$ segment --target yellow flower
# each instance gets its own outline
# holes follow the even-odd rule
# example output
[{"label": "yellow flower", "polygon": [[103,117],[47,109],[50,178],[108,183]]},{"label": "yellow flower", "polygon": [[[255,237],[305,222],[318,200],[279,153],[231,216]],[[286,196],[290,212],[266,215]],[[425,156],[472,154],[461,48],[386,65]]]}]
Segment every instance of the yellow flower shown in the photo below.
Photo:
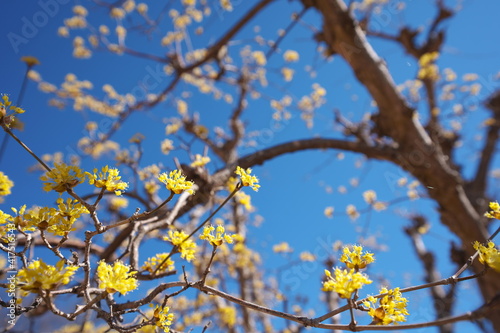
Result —
[{"label": "yellow flower", "polygon": [[309,252],[305,251],[301,253],[300,254],[299,256],[301,261],[308,262],[314,262],[316,260],[316,256]]},{"label": "yellow flower", "polygon": [[128,205],[128,199],[127,199],[123,197],[112,197],[109,202],[109,209],[112,211],[118,211],[123,208],[126,208]]},{"label": "yellow flower", "polygon": [[293,50],[287,50],[283,55],[284,60],[288,62],[295,62],[299,60],[299,56],[298,52],[297,52]]},{"label": "yellow flower", "polygon": [[60,193],[65,192],[67,188],[71,188],[83,182],[84,180],[84,176],[83,172],[79,167],[75,166],[69,166],[64,163],[55,164],[54,168],[41,177],[40,178],[44,183],[43,189],[48,192],[52,190]]},{"label": "yellow flower", "polygon": [[9,179],[7,175],[6,175],[2,172],[0,172],[0,196],[6,196],[10,194],[11,194],[11,189],[14,185],[14,183]]},{"label": "yellow flower", "polygon": [[410,314],[406,308],[407,307],[408,299],[404,298],[398,288],[388,290],[385,287],[380,290],[380,294],[388,294],[378,299],[379,307],[375,307],[378,300],[374,297],[369,297],[368,300],[362,303],[369,309],[368,313],[373,319],[372,324],[381,325],[398,324],[398,322],[406,322],[406,316]]},{"label": "yellow flower", "polygon": [[352,245],[352,252],[347,245],[344,247],[342,256],[340,257],[340,261],[346,264],[349,269],[354,269],[356,270],[365,268],[369,264],[374,262],[375,260],[372,253],[366,252],[363,255],[363,247],[361,246]]},{"label": "yellow flower", "polygon": [[370,205],[374,203],[376,200],[377,196],[375,191],[371,190],[368,190],[363,193],[363,197],[366,203],[370,204]]},{"label": "yellow flower", "polygon": [[78,268],[78,266],[65,266],[63,260],[59,261],[55,266],[49,265],[45,263],[41,259],[32,262],[26,267],[19,270],[17,274],[17,283],[24,292],[22,293],[27,296],[28,292],[38,293],[41,290],[54,290],[60,285],[68,284]]},{"label": "yellow flower", "polygon": [[[156,256],[148,258],[148,259],[141,268],[143,270],[150,272],[151,274],[156,271],[158,272],[156,273],[161,273],[170,271],[174,270],[174,261],[169,258],[164,262],[165,258],[170,254],[166,253],[160,253],[162,254],[157,254]],[[158,267],[161,263],[161,267],[157,270]]]},{"label": "yellow flower", "polygon": [[260,188],[260,186],[258,183],[259,181],[257,177],[251,175],[251,168],[246,169],[246,170],[238,166],[235,172],[235,173],[241,177],[241,181],[243,186],[247,186],[251,187],[254,191],[258,191],[258,188]]},{"label": "yellow flower", "polygon": [[200,154],[196,154],[195,157],[195,161],[192,162],[190,166],[193,167],[202,167],[209,163],[211,159],[207,156],[201,156]]},{"label": "yellow flower", "polygon": [[348,215],[351,219],[352,220],[356,220],[360,215],[355,206],[351,204],[346,207],[347,216]]},{"label": "yellow flower", "polygon": [[167,189],[175,193],[175,194],[179,194],[186,190],[190,195],[194,192],[192,188],[194,183],[190,181],[186,181],[186,177],[182,173],[182,172],[178,170],[173,170],[167,176],[167,173],[163,173],[158,176],[158,178],[161,182],[165,184]]},{"label": "yellow flower", "polygon": [[1,100],[0,103],[0,118],[7,115],[7,110],[12,110],[16,113],[21,114],[25,112],[22,108],[12,105],[12,101],[10,101],[8,95],[3,95]]},{"label": "yellow flower", "polygon": [[185,258],[188,262],[196,258],[195,257],[197,247],[196,243],[191,240],[192,239],[187,239],[188,235],[182,231],[175,231],[169,230],[168,235],[163,238],[165,240],[170,242],[174,245],[177,246],[181,254],[181,258]]},{"label": "yellow flower", "polygon": [[97,270],[97,275],[100,282],[99,284],[99,288],[104,289],[109,293],[119,292],[123,295],[127,294],[128,292],[136,289],[138,285],[138,281],[134,278],[135,272],[134,271],[130,272],[131,267],[124,265],[121,261],[117,261],[112,265],[107,264],[103,261],[100,261]]},{"label": "yellow flower", "polygon": [[166,333],[170,332],[170,327],[174,318],[174,314],[170,313],[169,312],[170,308],[166,306],[165,307],[161,307],[157,305],[154,311],[154,317],[156,320],[156,325],[159,327]]},{"label": "yellow flower", "polygon": [[237,318],[237,312],[235,307],[229,306],[221,306],[223,307],[218,307],[217,311],[219,312],[220,319],[224,325],[229,326],[227,327],[231,328],[236,324]]},{"label": "yellow flower", "polygon": [[90,214],[86,207],[76,200],[70,198],[66,199],[66,203],[62,198],[57,199],[58,208],[54,216],[49,222],[48,231],[56,235],[62,236],[67,235],[70,231],[75,230],[72,226],[76,220],[83,214]]},{"label": "yellow flower", "polygon": [[491,202],[490,201],[489,206],[491,210],[484,215],[489,218],[495,218],[500,220],[500,204],[497,202]]},{"label": "yellow flower", "polygon": [[266,64],[267,60],[265,54],[261,51],[254,51],[252,54],[252,56],[257,64],[261,66],[267,65]]},{"label": "yellow flower", "polygon": [[334,271],[335,277],[333,277],[329,270],[325,270],[325,272],[327,279],[323,284],[323,291],[333,291],[338,293],[339,297],[349,299],[356,290],[361,289],[364,285],[373,283],[364,273],[357,272],[353,269],[349,270],[343,270],[339,268],[335,268]]},{"label": "yellow flower", "polygon": [[475,250],[479,251],[479,259],[481,263],[486,264],[495,270],[495,271],[500,272],[500,250],[496,249],[494,242],[491,241],[485,246],[477,241],[473,245]]},{"label": "yellow flower", "polygon": [[293,252],[293,249],[291,248],[287,242],[282,242],[273,246],[273,251],[276,253],[284,253]]},{"label": "yellow flower", "polygon": [[40,63],[40,62],[36,57],[32,56],[23,56],[22,58],[21,56],[21,61],[25,62],[29,68],[33,66],[41,64]]},{"label": "yellow flower", "polygon": [[328,218],[333,218],[334,208],[335,207],[329,206],[324,209],[324,215]]},{"label": "yellow flower", "polygon": [[128,187],[128,183],[121,181],[121,176],[119,176],[119,171],[115,168],[110,168],[107,165],[101,168],[102,171],[97,175],[98,169],[94,169],[92,174],[88,172],[85,172],[88,178],[89,184],[94,185],[98,188],[105,188],[109,191],[114,191],[116,195],[121,195],[122,191]]},{"label": "yellow flower", "polygon": [[[214,246],[218,246],[223,245],[224,241],[230,244],[234,243],[233,242],[233,239],[231,235],[225,233],[225,229],[223,225],[218,225],[216,229],[213,225],[207,225],[206,227],[205,225],[203,232],[199,237],[199,238],[203,240],[207,240],[210,244]],[[216,230],[216,231],[215,235],[213,234],[214,230]]]}]

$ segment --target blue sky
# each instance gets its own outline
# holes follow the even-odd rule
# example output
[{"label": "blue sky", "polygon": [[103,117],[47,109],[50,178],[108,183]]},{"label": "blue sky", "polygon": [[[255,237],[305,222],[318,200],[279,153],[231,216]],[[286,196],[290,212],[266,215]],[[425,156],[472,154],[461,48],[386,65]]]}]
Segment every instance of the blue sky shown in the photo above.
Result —
[{"label": "blue sky", "polygon": [[[325,309],[318,296],[326,255],[325,246],[330,251],[333,242],[340,241],[346,244],[359,242],[359,230],[363,228],[386,250],[375,249],[377,262],[369,273],[389,281],[391,285],[404,287],[421,283],[421,267],[402,229],[409,222],[403,217],[410,213],[423,213],[430,219],[433,228],[425,238],[426,245],[436,253],[438,265],[444,278],[453,274],[455,269],[448,261],[450,242],[455,239],[439,222],[433,203],[425,199],[413,201],[405,200],[384,212],[364,214],[354,223],[343,213],[347,204],[354,204],[361,209],[365,208],[361,194],[368,189],[375,190],[380,200],[385,201],[406,196],[406,190],[395,185],[398,178],[409,176],[403,171],[386,163],[368,161],[357,167],[363,156],[346,154],[343,160],[337,158],[337,151],[310,151],[283,156],[253,169],[263,185],[258,193],[249,193],[257,210],[254,214],[264,218],[261,227],[251,229],[250,244],[261,251],[264,266],[272,273],[275,268],[287,265],[289,259],[296,259],[302,250],[317,253],[320,260],[315,264],[299,266],[300,273],[288,273],[280,282],[280,287],[293,286],[293,291],[310,295],[306,309],[313,309],[320,315]],[[88,5],[87,1],[49,0],[33,2],[10,1],[2,4],[0,32],[3,47],[0,70],[0,93],[9,95],[16,101],[26,67],[20,60],[20,56],[33,55],[42,63],[35,68],[45,80],[57,84],[61,83],[67,73],[74,73],[78,78],[92,81],[97,95],[104,83],[112,84],[120,94],[133,90],[146,80],[157,83],[156,92],[165,87],[169,78],[163,75],[154,62],[97,52],[90,60],[79,60],[72,57],[71,39],[58,38],[57,31],[75,4]],[[251,100],[242,118],[248,126],[247,132],[261,131],[256,138],[257,150],[295,139],[318,136],[339,137],[333,130],[333,110],[337,109],[355,120],[370,110],[370,99],[340,57],[327,62],[317,57],[311,29],[300,25],[283,42],[280,48],[300,51],[301,61],[295,65],[296,79],[291,83],[271,81],[261,99]],[[452,67],[460,78],[465,73],[477,73],[483,88],[477,99],[482,100],[499,86],[494,77],[498,70],[500,47],[498,33],[500,26],[496,13],[500,12],[500,2],[465,0],[456,16],[442,25],[448,31],[443,51],[438,62],[439,68]],[[70,109],[58,110],[47,106],[48,96],[38,90],[34,82],[29,82],[21,106],[28,111],[21,116],[26,128],[18,135],[38,155],[58,151],[69,153],[77,151],[76,141],[82,136],[84,120],[95,120],[105,127],[101,117],[89,112],[77,113]],[[130,118],[114,139],[126,146],[129,138],[138,131],[146,135],[143,165],[161,162],[170,169],[174,167],[174,156],[185,164],[189,157],[183,152],[175,152],[167,156],[161,154],[159,144],[165,137],[165,119],[176,115],[172,100],[168,100],[165,104]],[[28,173],[27,169],[36,162],[10,139],[0,169],[16,183],[12,193],[0,207],[4,212],[12,207],[52,204],[57,197],[43,193],[38,173]],[[292,113],[292,119],[277,128],[271,118],[268,96],[279,99],[283,91],[298,96],[308,94],[314,81],[327,89],[327,102],[317,113],[314,127],[308,130],[297,113]],[[407,9],[403,14],[382,13],[374,22],[387,31],[395,31],[402,21],[427,28],[432,17],[432,1],[405,1]],[[415,77],[419,65],[394,44],[373,39],[374,49],[385,59],[397,85]],[[480,108],[466,118],[461,119],[465,144],[457,156],[467,174],[474,170],[475,152],[482,142],[473,138],[481,131],[480,123],[487,117],[484,110]],[[276,39],[278,30],[286,25],[292,12],[301,8],[296,2],[276,1],[254,22],[260,26],[259,34],[267,39]],[[209,127],[226,122],[231,106],[194,91],[188,106],[200,114],[201,121]],[[195,49],[215,40],[249,7],[249,3],[235,0],[234,13],[217,12],[207,24],[205,34],[192,40]],[[426,291],[410,295],[410,323],[432,319],[432,311],[426,311],[429,301]],[[459,284],[456,314],[471,310],[480,305],[473,283]],[[163,52],[158,43],[161,33],[156,31],[151,40],[137,38],[137,33],[131,33],[126,45],[155,54]],[[295,251],[288,257],[272,253],[271,246],[286,240]],[[235,53],[241,45],[255,36],[255,31],[251,25],[236,38],[239,42],[231,46]],[[98,162],[87,157],[81,163],[88,170],[109,163],[109,158]],[[282,62],[278,54],[269,59],[268,72],[278,71]],[[91,20],[97,21],[105,16],[104,10],[89,5]],[[318,28],[321,24],[317,15],[311,12],[304,19]],[[335,206],[334,219],[327,219],[323,213],[326,206]],[[474,325],[460,322],[456,331],[474,331]],[[305,69],[309,65],[318,72],[312,80]],[[208,169],[214,171],[222,164],[215,159]],[[353,177],[361,180],[356,188],[348,184]],[[241,156],[256,149],[241,147]],[[338,193],[339,185],[347,188],[347,194]],[[193,153],[203,153],[203,145],[198,145]],[[376,293],[375,288],[367,288],[366,292]],[[327,187],[333,188],[333,194],[326,191]],[[493,195],[499,191],[491,188]],[[231,87],[224,87],[231,94]]]}]

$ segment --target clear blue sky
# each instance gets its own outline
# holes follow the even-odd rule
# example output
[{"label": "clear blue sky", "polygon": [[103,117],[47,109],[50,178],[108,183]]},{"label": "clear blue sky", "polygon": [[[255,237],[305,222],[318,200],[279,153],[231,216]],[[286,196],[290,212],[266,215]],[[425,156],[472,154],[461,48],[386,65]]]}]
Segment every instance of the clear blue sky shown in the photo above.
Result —
[{"label": "clear blue sky", "polygon": [[[370,272],[375,281],[389,281],[392,287],[422,284],[421,265],[416,258],[403,230],[408,223],[404,216],[410,213],[425,213],[432,223],[432,229],[425,239],[428,248],[435,251],[441,273],[445,277],[452,275],[455,269],[448,261],[450,242],[455,238],[440,225],[432,203],[425,199],[414,201],[405,200],[384,212],[364,214],[354,223],[343,213],[348,203],[364,209],[362,194],[367,189],[375,190],[382,202],[405,196],[406,190],[396,185],[396,179],[407,175],[399,169],[385,163],[367,162],[357,169],[356,164],[363,156],[347,154],[344,160],[337,159],[335,151],[313,151],[284,156],[253,169],[263,185],[258,193],[250,193],[258,215],[264,218],[261,227],[251,229],[250,244],[261,251],[264,266],[273,274],[273,268],[287,266],[288,258],[272,253],[272,245],[286,240],[294,250],[291,259],[296,259],[301,251],[309,251],[319,255],[318,263],[299,266],[300,273],[288,271],[280,281],[280,287],[309,295],[309,302],[303,309],[315,309],[317,316],[325,310],[319,298],[326,250],[331,251],[331,243],[339,240],[346,244],[359,242],[358,230],[365,228],[385,250],[375,249],[377,261]],[[167,85],[169,79],[157,74],[157,66],[154,62],[97,52],[90,60],[79,60],[72,57],[71,39],[58,38],[57,30],[70,15],[72,6],[81,3],[91,10],[91,19],[97,22],[105,13],[87,1],[44,0],[3,2],[0,14],[2,46],[0,72],[0,93],[7,94],[15,101],[19,93],[26,65],[20,61],[21,56],[34,55],[42,62],[35,68],[45,80],[60,85],[67,73],[73,73],[80,79],[90,80],[99,96],[102,84],[111,83],[119,93],[125,93],[137,87],[147,77],[157,78],[159,91]],[[282,90],[299,97],[310,92],[312,83],[318,82],[327,89],[327,102],[318,112],[313,129],[307,129],[296,112],[291,120],[278,129],[274,128],[268,99],[251,100],[243,118],[248,124],[247,132],[262,131],[256,139],[259,148],[265,148],[294,139],[318,136],[333,137],[333,110],[337,109],[356,120],[370,109],[370,100],[340,58],[327,62],[317,58],[311,31],[299,26],[281,45],[281,50],[292,49],[300,51],[301,61],[295,65],[297,79],[289,84],[271,82],[265,93],[279,100]],[[499,86],[493,77],[499,70],[500,51],[499,22],[500,3],[496,1],[465,0],[461,11],[443,25],[448,31],[443,51],[438,62],[439,68],[452,67],[460,78],[464,73],[477,73],[483,88],[478,98],[482,100]],[[20,117],[25,124],[25,130],[18,135],[38,155],[60,151],[66,154],[77,151],[76,141],[82,136],[84,120],[101,120],[91,112],[77,113],[70,109],[58,110],[47,106],[48,96],[37,90],[35,82],[29,82],[22,105],[27,112]],[[52,204],[56,196],[44,194],[38,173],[27,173],[28,168],[36,162],[11,140],[0,167],[15,183],[12,194],[0,206],[6,212],[12,207]],[[146,135],[143,165],[161,162],[169,168],[174,168],[173,157],[186,164],[189,158],[185,153],[161,155],[159,141],[165,138],[163,118],[175,116],[175,109],[168,100],[165,105],[131,117],[114,139],[126,146],[128,138],[138,131]],[[374,48],[385,59],[398,85],[415,76],[419,66],[394,44],[374,40]],[[408,8],[402,15],[388,14],[376,18],[375,22],[386,29],[397,29],[401,21],[411,22],[415,26],[428,26],[433,13],[429,1],[405,1]],[[278,1],[254,22],[260,26],[260,34],[266,38],[276,38],[278,29],[284,27],[293,11],[301,8],[297,3]],[[481,108],[463,122],[465,143],[459,157],[467,173],[472,172],[476,157],[474,153],[482,141],[472,140],[481,130],[480,123],[487,115]],[[232,107],[193,91],[194,97],[189,100],[190,109],[200,112],[202,122],[210,127],[225,121]],[[214,40],[243,14],[250,4],[236,0],[233,14],[216,12],[203,37],[193,37],[194,48],[201,47]],[[410,302],[410,323],[434,319],[426,291],[408,295]],[[472,310],[481,304],[473,283],[466,282],[458,286],[456,313]],[[161,56],[157,40],[163,34],[155,33],[153,42],[137,38],[137,34],[132,33],[126,44]],[[95,161],[88,157],[83,159],[82,166],[87,170],[107,164],[109,160]],[[255,35],[251,25],[236,38],[244,42]],[[334,219],[327,219],[322,212],[327,205],[335,207]],[[475,327],[467,323],[459,323],[456,330],[474,332]],[[276,54],[269,62],[269,68],[278,68],[282,57]],[[317,70],[317,78],[311,79],[304,69],[307,64]],[[314,14],[309,14],[305,19],[319,28],[320,22]],[[209,169],[214,172],[222,164],[214,159]],[[356,188],[349,185],[351,178],[359,178],[360,182]],[[346,195],[338,192],[338,186],[347,186]],[[198,146],[194,153],[203,153],[203,146]],[[375,293],[375,288],[367,288],[362,292]],[[241,155],[253,151],[242,147]],[[333,187],[333,193],[326,193],[327,186]]]}]

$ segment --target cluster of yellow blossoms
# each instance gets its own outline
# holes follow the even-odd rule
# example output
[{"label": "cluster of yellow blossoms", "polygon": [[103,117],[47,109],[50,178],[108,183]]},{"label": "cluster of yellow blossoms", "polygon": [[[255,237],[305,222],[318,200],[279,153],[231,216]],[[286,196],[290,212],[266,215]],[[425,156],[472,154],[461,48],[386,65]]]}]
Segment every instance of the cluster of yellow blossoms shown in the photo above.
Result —
[{"label": "cluster of yellow blossoms", "polygon": [[97,275],[100,282],[99,284],[99,288],[104,289],[109,293],[113,293],[118,292],[124,295],[131,291],[135,290],[138,286],[138,282],[135,277],[135,271],[130,271],[131,269],[129,266],[125,265],[120,261],[116,261],[113,265],[108,264],[103,261],[101,261],[98,266],[97,271]]},{"label": "cluster of yellow blossoms", "polygon": [[[204,228],[202,235],[199,236],[200,239],[208,241],[211,245],[215,246],[219,246],[223,244],[225,242],[231,244],[233,243],[233,239],[231,235],[225,233],[225,229],[223,225],[218,225],[216,229],[213,225],[209,225]],[[214,230],[216,231],[214,236]]]},{"label": "cluster of yellow blossoms", "polygon": [[121,176],[119,176],[119,171],[115,168],[109,168],[106,164],[97,175],[98,170],[94,169],[92,174],[88,172],[85,173],[89,180],[89,184],[96,186],[98,188],[104,188],[108,191],[115,192],[116,195],[121,195],[122,191],[126,190],[129,185],[125,182],[121,181]]},{"label": "cluster of yellow blossoms", "polygon": [[377,299],[372,296],[368,297],[368,300],[363,303],[369,310],[368,314],[373,318],[373,324],[382,325],[388,325],[394,323],[403,322],[407,321],[405,316],[409,315],[407,308],[408,299],[404,298],[398,288],[392,289],[388,289],[384,287],[380,289],[380,294],[386,294],[378,299],[379,305],[376,305]]},{"label": "cluster of yellow blossoms", "polygon": [[186,190],[190,195],[194,192],[192,188],[194,183],[190,181],[187,181],[185,176],[178,170],[173,170],[169,174],[165,173],[159,174],[158,178],[161,182],[165,184],[167,189],[175,193],[175,194],[179,194]]},{"label": "cluster of yellow blossoms", "polygon": [[78,268],[78,266],[66,266],[63,260],[59,261],[55,266],[49,265],[45,263],[40,259],[32,262],[26,267],[19,270],[17,274],[17,281],[23,291],[23,296],[29,295],[29,292],[38,293],[44,290],[55,290],[58,286],[68,284]]},{"label": "cluster of yellow blossoms", "polygon": [[[350,247],[344,246],[340,261],[347,265],[347,269],[335,268],[333,274],[326,269],[325,272],[327,279],[323,284],[323,290],[336,292],[342,298],[350,299],[354,294],[365,285],[373,283],[366,274],[359,272],[360,269],[366,268],[368,264],[373,263],[375,259],[372,253],[364,252],[362,246],[355,245]],[[398,288],[391,290],[382,287],[379,294],[386,294],[378,299],[380,305],[376,306],[377,299],[371,296],[363,305],[368,308],[368,313],[373,319],[372,324],[383,325],[395,324],[406,321],[406,316],[409,314],[406,308],[408,301],[402,295]]]}]

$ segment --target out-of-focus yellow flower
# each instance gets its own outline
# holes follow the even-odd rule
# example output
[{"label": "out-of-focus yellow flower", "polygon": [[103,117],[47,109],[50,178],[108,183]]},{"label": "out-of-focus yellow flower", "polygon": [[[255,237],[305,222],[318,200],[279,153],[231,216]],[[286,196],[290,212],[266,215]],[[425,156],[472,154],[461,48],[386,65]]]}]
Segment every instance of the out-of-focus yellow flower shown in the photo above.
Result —
[{"label": "out-of-focus yellow flower", "polygon": [[300,254],[299,256],[301,261],[314,262],[316,260],[316,256],[313,254],[309,252],[306,251],[301,253]]},{"label": "out-of-focus yellow flower", "polygon": [[377,301],[376,297],[369,297],[368,300],[362,303],[369,309],[368,313],[373,319],[372,324],[383,325],[398,324],[398,322],[406,322],[406,317],[409,313],[406,307],[407,307],[408,300],[404,298],[398,288],[392,289],[388,289],[384,287],[380,290],[380,294],[388,294],[378,299],[379,306],[376,305]]},{"label": "out-of-focus yellow flower", "polygon": [[55,290],[58,286],[68,284],[71,280],[71,278],[79,267],[77,266],[66,266],[63,260],[59,261],[55,266],[49,265],[45,263],[41,259],[32,262],[26,267],[19,270],[17,274],[17,283],[23,291],[24,296],[30,294],[28,292],[37,293],[43,290]]},{"label": "out-of-focus yellow flower", "polygon": [[186,176],[183,175],[181,171],[177,170],[173,170],[167,176],[167,173],[163,173],[158,176],[158,178],[161,182],[165,184],[167,189],[175,193],[175,194],[179,194],[186,190],[190,195],[194,192],[192,188],[194,183],[186,180]]},{"label": "out-of-focus yellow flower", "polygon": [[109,209],[112,211],[119,211],[119,210],[127,207],[129,202],[127,198],[121,197],[112,197],[109,201]]},{"label": "out-of-focus yellow flower", "polygon": [[351,245],[352,251],[348,245],[343,248],[343,253],[341,257],[340,256],[340,261],[346,264],[349,269],[354,269],[356,270],[365,268],[369,264],[375,261],[373,253],[365,252],[363,253],[363,246]]},{"label": "out-of-focus yellow flower", "polygon": [[[169,253],[160,253],[162,254],[157,254],[156,256],[149,258],[148,259],[141,268],[151,273],[151,274],[156,271],[158,273],[162,273],[174,270],[174,261],[169,258],[166,260],[164,260],[168,257]],[[161,263],[161,265],[158,269],[158,267]]]},{"label": "out-of-focus yellow flower", "polygon": [[349,270],[343,270],[339,268],[334,268],[334,276],[332,276],[331,272],[325,269],[325,273],[327,280],[323,284],[323,291],[333,291],[338,293],[339,297],[349,299],[356,290],[361,289],[364,285],[373,283],[364,273],[357,272],[353,269]]},{"label": "out-of-focus yellow flower", "polygon": [[266,65],[267,61],[265,54],[261,51],[254,51],[253,53],[252,51],[252,56],[255,61],[258,65],[262,66]]},{"label": "out-of-focus yellow flower", "polygon": [[52,190],[60,193],[65,192],[67,188],[71,188],[83,182],[84,180],[84,173],[79,167],[75,166],[69,166],[64,163],[55,164],[53,169],[39,178],[45,183],[43,189],[48,192]]},{"label": "out-of-focus yellow flower", "polygon": [[11,194],[11,189],[14,185],[14,183],[9,179],[7,175],[0,171],[0,197],[6,196],[10,194]]},{"label": "out-of-focus yellow flower", "polygon": [[96,186],[98,188],[104,188],[109,191],[113,192],[114,191],[116,195],[121,195],[123,191],[127,189],[128,183],[121,181],[121,176],[119,176],[119,171],[115,168],[111,168],[107,165],[102,167],[101,171],[97,175],[98,170],[96,167],[93,171],[93,174],[86,172],[85,173],[88,178],[89,184]]},{"label": "out-of-focus yellow flower", "polygon": [[324,215],[328,218],[333,218],[334,209],[335,208],[331,206],[324,208]]},{"label": "out-of-focus yellow flower", "polygon": [[203,167],[210,162],[211,158],[207,156],[203,156],[199,154],[196,154],[195,157],[195,161],[192,162],[190,166],[193,167]]},{"label": "out-of-focus yellow flower", "polygon": [[40,64],[40,62],[36,57],[32,56],[23,56],[22,58],[21,56],[21,61],[25,62],[28,67],[32,67]]},{"label": "out-of-focus yellow flower", "polygon": [[293,250],[287,242],[282,242],[273,246],[273,252],[278,253],[288,253],[293,252]]},{"label": "out-of-focus yellow flower", "polygon": [[236,323],[237,319],[237,312],[235,307],[231,306],[221,306],[223,307],[218,307],[217,311],[218,311],[220,318],[220,319],[222,323],[230,328],[233,328]]},{"label": "out-of-focus yellow flower", "polygon": [[135,290],[138,286],[138,281],[134,276],[136,272],[130,271],[131,269],[129,266],[125,265],[120,261],[116,261],[113,265],[109,265],[103,261],[100,261],[97,270],[97,274],[99,281],[99,288],[104,289],[110,294],[118,292],[124,295],[131,291]]},{"label": "out-of-focus yellow flower", "polygon": [[197,246],[195,242],[190,239],[187,239],[188,235],[182,231],[177,231],[169,230],[168,235],[163,238],[165,240],[170,242],[174,245],[177,246],[181,254],[181,258],[183,258],[189,261],[195,259],[196,249],[197,251]]},{"label": "out-of-focus yellow flower", "polygon": [[291,50],[287,50],[283,55],[284,60],[288,62],[295,62],[299,60],[299,54],[297,51]]}]

